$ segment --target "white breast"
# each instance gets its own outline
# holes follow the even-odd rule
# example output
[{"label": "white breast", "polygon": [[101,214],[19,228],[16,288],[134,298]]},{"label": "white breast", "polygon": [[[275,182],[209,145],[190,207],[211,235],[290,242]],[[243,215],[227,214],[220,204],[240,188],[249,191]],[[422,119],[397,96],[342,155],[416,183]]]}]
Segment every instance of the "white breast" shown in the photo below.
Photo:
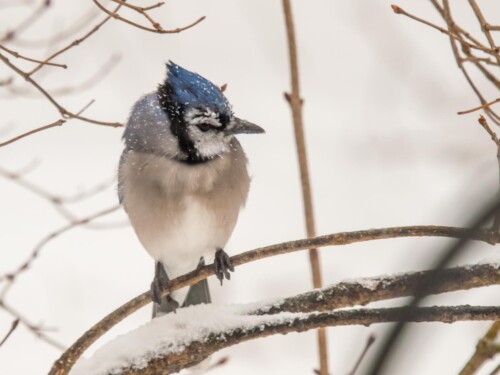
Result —
[{"label": "white breast", "polygon": [[199,199],[193,196],[187,196],[180,206],[183,210],[175,213],[175,218],[169,217],[165,218],[163,230],[159,231],[144,244],[147,250],[153,258],[163,263],[170,278],[179,276],[196,268],[200,258],[212,255],[217,248],[223,248],[228,240],[231,231],[223,230],[218,226],[216,214]]}]

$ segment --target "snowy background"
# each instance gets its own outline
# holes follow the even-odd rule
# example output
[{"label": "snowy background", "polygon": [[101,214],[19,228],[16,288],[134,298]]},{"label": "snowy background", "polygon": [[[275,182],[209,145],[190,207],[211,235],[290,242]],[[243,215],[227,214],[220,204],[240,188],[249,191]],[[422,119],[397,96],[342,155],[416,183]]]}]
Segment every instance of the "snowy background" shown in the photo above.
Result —
[{"label": "snowy background", "polygon": [[[418,224],[465,225],[473,208],[499,189],[495,146],[477,123],[477,114],[457,116],[455,112],[477,106],[477,100],[456,66],[447,36],[392,12],[387,1],[293,1],[298,42],[304,114],[318,233]],[[282,93],[289,88],[289,68],[281,1],[172,0],[154,13],[165,28],[184,26],[204,14],[208,18],[199,25],[181,34],[161,35],[144,32],[117,21],[110,21],[93,37],[55,61],[69,64],[68,70],[46,68],[36,78],[49,89],[81,82],[90,76],[114,53],[122,57],[110,74],[88,90],[58,99],[68,108],[76,111],[93,99],[97,100],[85,115],[103,120],[124,122],[133,103],[165,78],[165,62],[169,59],[220,84],[228,83],[227,95],[237,115],[265,127],[266,136],[239,137],[249,157],[253,179],[249,200],[226,250],[231,254],[304,236],[301,195],[290,111]],[[47,332],[67,346],[105,315],[148,288],[153,274],[153,263],[128,225],[109,230],[75,229],[49,243],[29,271],[19,277],[6,300],[30,320],[55,330]],[[49,130],[0,149],[0,167],[15,170],[38,160],[39,166],[25,178],[60,195],[70,195],[115,177],[121,147],[121,130],[72,121],[62,127]],[[331,284],[343,279],[425,269],[449,241],[442,239],[398,239],[321,249],[324,284]],[[438,323],[413,325],[411,340],[405,342],[388,374],[422,374],[457,373],[474,349],[489,323],[457,323],[450,326]],[[0,274],[16,269],[42,237],[66,223],[48,202],[0,177]],[[221,288],[213,277],[209,280],[215,303],[242,303],[287,296],[312,289],[307,252],[300,252],[239,266],[232,280]],[[256,340],[217,353],[215,357],[229,356],[230,362],[212,372],[216,374],[310,374],[317,365],[316,334],[312,332]],[[20,326],[0,350],[0,374],[45,374],[60,353]],[[58,113],[44,99],[13,96],[1,90],[1,140],[58,119]],[[329,350],[332,374],[345,374],[351,369],[370,332],[380,337],[389,326],[329,328]],[[26,40],[37,40],[71,25],[94,5],[90,2],[57,2],[43,19],[21,36]],[[498,305],[500,288],[494,287],[428,299],[429,303]],[[81,217],[113,205],[117,200],[113,186],[89,200],[69,207]],[[148,321],[151,313],[149,306],[126,319],[89,350],[88,355],[105,342]],[[489,245],[473,244],[457,263],[478,263],[499,251]],[[398,1],[406,10],[443,25],[430,2]],[[465,1],[456,2],[455,16],[467,30],[480,31]],[[1,29],[17,24],[25,10],[0,11]],[[495,24],[500,24],[500,2],[482,1],[483,10]],[[8,330],[13,318],[0,309],[0,337]],[[121,211],[99,222],[124,223],[126,217]],[[24,50],[18,45],[18,51],[28,51],[30,56],[46,56],[46,48]],[[498,98],[498,91],[485,86],[483,92],[488,99]],[[4,66],[0,66],[0,79],[12,74]],[[22,87],[23,81],[16,77],[15,85]]]}]

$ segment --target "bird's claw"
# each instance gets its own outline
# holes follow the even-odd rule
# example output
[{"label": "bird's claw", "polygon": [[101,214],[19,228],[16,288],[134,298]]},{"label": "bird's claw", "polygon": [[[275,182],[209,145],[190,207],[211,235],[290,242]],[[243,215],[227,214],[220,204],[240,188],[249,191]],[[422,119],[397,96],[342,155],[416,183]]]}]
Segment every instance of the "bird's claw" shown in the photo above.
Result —
[{"label": "bird's claw", "polygon": [[232,263],[231,259],[223,249],[218,249],[215,254],[214,263],[214,271],[216,276],[220,281],[222,286],[224,278],[230,281],[230,275],[229,271],[234,272],[234,267]]},{"label": "bird's claw", "polygon": [[[154,278],[151,284],[151,288],[152,298],[153,302],[161,306],[162,300],[162,293],[164,289],[168,286],[169,279],[165,271],[164,272],[163,265],[159,262],[157,262],[156,265]],[[170,295],[166,295],[166,300],[171,309],[175,312],[176,308],[179,308],[179,303],[173,299]]]}]

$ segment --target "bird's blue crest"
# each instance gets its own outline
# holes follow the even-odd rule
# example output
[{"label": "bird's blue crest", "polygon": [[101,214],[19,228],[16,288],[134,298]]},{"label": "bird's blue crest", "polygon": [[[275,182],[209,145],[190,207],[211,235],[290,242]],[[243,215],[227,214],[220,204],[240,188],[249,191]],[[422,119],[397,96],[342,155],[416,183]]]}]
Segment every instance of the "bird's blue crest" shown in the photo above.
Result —
[{"label": "bird's blue crest", "polygon": [[175,101],[184,106],[205,107],[211,108],[220,113],[231,114],[231,108],[227,100],[218,86],[196,73],[189,71],[170,61],[167,63],[167,83],[171,89],[171,100]]}]

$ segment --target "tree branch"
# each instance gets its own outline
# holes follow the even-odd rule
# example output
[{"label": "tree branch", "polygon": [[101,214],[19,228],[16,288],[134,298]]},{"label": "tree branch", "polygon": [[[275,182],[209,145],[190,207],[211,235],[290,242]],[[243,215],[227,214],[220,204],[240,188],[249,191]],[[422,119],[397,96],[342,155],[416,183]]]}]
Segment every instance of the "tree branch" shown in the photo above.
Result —
[{"label": "tree branch", "polygon": [[[296,296],[296,300],[285,299],[276,303],[281,306],[281,311],[306,311],[305,306],[310,306],[311,311],[318,309],[325,304],[330,309],[358,305],[382,299],[399,297],[410,294],[428,277],[429,273],[421,273],[420,278],[412,273],[395,275],[393,282],[383,278],[362,279],[357,281],[341,283],[320,291],[315,291]],[[151,301],[151,292],[145,292],[127,303],[108,315],[86,332],[56,361],[49,374],[54,375],[63,375],[67,374],[75,362],[87,348],[112,327],[126,317]],[[439,283],[435,283],[425,291],[429,294],[452,291],[500,283],[500,265],[495,264],[460,267],[456,269],[444,270],[440,274]],[[206,266],[170,281],[168,290],[164,294],[195,283],[213,274],[212,267]],[[239,265],[251,261],[250,258],[258,253],[262,254],[274,247],[270,246],[238,255],[232,258],[234,264]],[[250,309],[246,313],[255,315],[264,314],[273,314],[273,304]],[[302,240],[302,249],[308,249],[312,240],[318,246],[316,239]],[[290,248],[293,244],[289,242],[273,246]],[[294,240],[293,245],[300,242]]]},{"label": "tree branch", "polygon": [[[297,49],[293,16],[291,5],[289,0],[283,0],[283,5],[285,20],[289,53],[290,66],[291,94],[285,95],[291,108],[300,174],[307,237],[312,237],[316,236],[316,231],[314,219],[314,213],[308,163],[302,112],[302,99],[300,96],[300,88]],[[320,375],[328,375],[328,366],[327,339],[325,330],[320,329],[317,334],[319,355],[319,371]],[[322,287],[322,282],[320,262],[318,251],[315,247],[309,250],[309,257],[312,274],[312,279],[314,288],[318,288]]]},{"label": "tree branch", "polygon": [[[108,372],[124,375],[143,375],[170,374],[195,365],[219,350],[251,340],[277,334],[285,334],[293,332],[302,332],[323,327],[359,325],[368,326],[375,323],[397,322],[403,319],[409,322],[434,322],[453,323],[459,321],[476,321],[495,320],[500,318],[500,306],[442,306],[422,307],[411,311],[405,307],[343,310],[318,313],[286,313],[261,317],[251,321],[244,315],[233,312],[230,306],[197,305],[190,308],[199,310],[207,319],[197,322],[196,333],[191,337],[183,337],[179,343],[174,341],[179,330],[172,324],[181,318],[182,310],[175,315],[171,314],[157,319],[154,329],[165,329],[165,334],[160,342],[156,343],[154,348],[143,348],[147,352],[155,351],[154,358],[146,358],[138,352],[136,358],[127,358],[131,363],[125,368],[109,368]],[[230,323],[221,328],[210,326],[212,319],[220,316]],[[131,332],[127,340],[134,341],[136,332]],[[142,333],[150,327],[144,326],[137,330]],[[90,368],[86,367],[85,373],[89,373]],[[122,336],[119,344],[123,343],[124,338]],[[141,361],[134,364],[134,360]],[[147,360],[146,368],[143,364]],[[84,373],[80,370],[77,374]]]}]

